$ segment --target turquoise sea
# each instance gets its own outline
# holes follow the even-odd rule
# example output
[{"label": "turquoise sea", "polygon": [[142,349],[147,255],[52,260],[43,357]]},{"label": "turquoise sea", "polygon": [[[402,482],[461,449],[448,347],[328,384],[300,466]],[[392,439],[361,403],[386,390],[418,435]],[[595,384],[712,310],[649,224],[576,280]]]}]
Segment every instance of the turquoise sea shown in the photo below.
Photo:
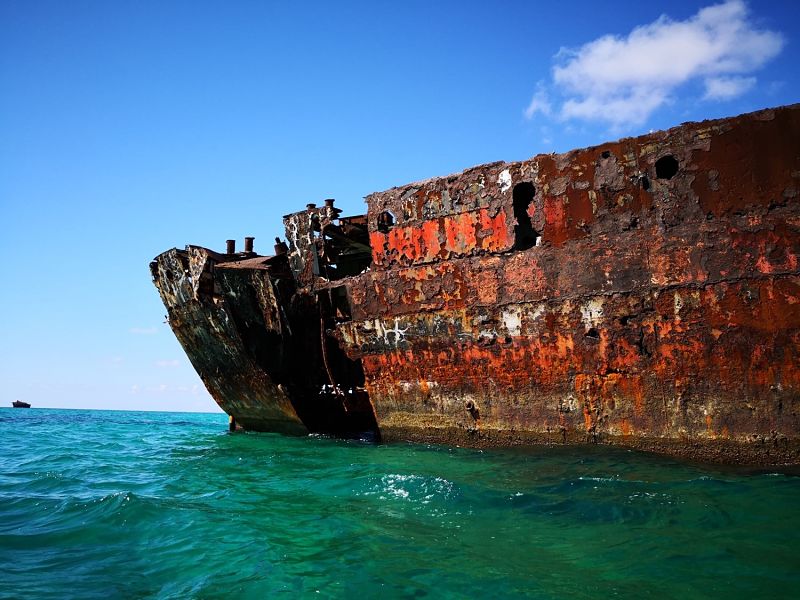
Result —
[{"label": "turquoise sea", "polygon": [[185,598],[348,597],[715,598],[800,597],[800,478],[788,473],[752,472],[678,462],[665,458],[600,446],[539,448],[525,451],[488,451],[407,444],[381,445],[316,437],[295,438],[269,434],[228,434],[226,415],[0,408],[0,598]]}]

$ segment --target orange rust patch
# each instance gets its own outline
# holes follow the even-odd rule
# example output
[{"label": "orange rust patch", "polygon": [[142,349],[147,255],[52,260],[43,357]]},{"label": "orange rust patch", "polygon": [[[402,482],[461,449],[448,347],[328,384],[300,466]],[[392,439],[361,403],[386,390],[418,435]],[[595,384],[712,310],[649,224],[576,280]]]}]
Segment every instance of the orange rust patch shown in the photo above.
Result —
[{"label": "orange rust patch", "polygon": [[472,254],[479,250],[495,252],[508,249],[510,245],[505,210],[499,210],[493,217],[487,209],[483,208],[479,210],[424,221],[419,226],[396,226],[385,235],[380,232],[372,232],[369,237],[373,250],[373,262],[378,265],[388,265],[394,260],[403,266],[445,258],[453,258]]}]

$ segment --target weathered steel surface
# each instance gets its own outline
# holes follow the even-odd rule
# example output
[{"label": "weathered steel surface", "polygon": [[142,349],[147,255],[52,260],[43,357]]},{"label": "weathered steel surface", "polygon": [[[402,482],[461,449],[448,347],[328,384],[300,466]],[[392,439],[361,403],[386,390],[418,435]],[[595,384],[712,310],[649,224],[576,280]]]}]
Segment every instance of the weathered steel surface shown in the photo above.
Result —
[{"label": "weathered steel surface", "polygon": [[[341,218],[331,202],[285,217],[289,253],[273,259],[229,260],[229,269],[216,268],[205,282],[222,293],[225,310],[239,325],[232,332],[217,325],[217,304],[192,305],[192,286],[198,287],[191,247],[188,252],[190,281],[163,282],[175,259],[168,253],[158,258],[156,280],[179,338],[217,400],[227,410],[249,392],[244,380],[227,390],[228,376],[208,377],[212,370],[236,355],[236,335],[260,329],[274,334],[260,341],[257,367],[287,390],[288,405],[270,388],[272,406],[295,407],[294,417],[313,430],[346,429],[348,410],[335,416],[307,398],[317,387],[352,390],[353,414],[373,413],[383,438],[491,445],[542,442],[611,442],[696,458],[759,464],[800,463],[800,104],[728,119],[698,123],[558,155],[546,155],[515,163],[495,163],[370,195],[366,217]],[[312,383],[302,387],[303,370],[269,367],[284,362],[287,354],[308,365]],[[287,265],[282,275],[275,269],[279,258]],[[240,274],[235,282],[222,272]]]},{"label": "weathered steel surface", "polygon": [[[236,277],[214,277],[214,265],[223,261],[224,257],[200,247],[190,247],[185,251],[173,249],[158,256],[151,265],[152,273],[163,302],[167,308],[170,325],[211,395],[228,414],[234,415],[240,425],[251,428],[298,433],[307,431],[285,393],[256,362],[254,354],[247,347],[247,341],[237,326],[237,321],[248,317],[265,334],[280,334],[281,328],[278,306],[269,280],[261,270],[245,272],[249,282]],[[256,299],[249,291],[243,293],[242,287],[260,291]]]},{"label": "weathered steel surface", "polygon": [[150,264],[153,278],[168,312],[168,322],[215,401],[245,429],[291,433],[323,432],[344,435],[375,430],[374,412],[363,386],[364,380],[360,363],[349,360],[325,330],[332,325],[335,309],[334,294],[326,291],[322,299],[304,290],[297,290],[285,255],[273,257],[253,257],[249,249],[239,255],[220,255],[204,248],[190,246],[184,251],[173,249],[160,255]]},{"label": "weathered steel surface", "polygon": [[[606,440],[698,457],[759,462],[797,461],[800,426],[800,209],[800,109],[795,106],[714,122],[701,123],[560,155],[548,155],[517,163],[490,165],[368,196],[374,270],[350,283],[354,322],[340,326],[340,338],[353,357],[362,358],[370,394],[384,438],[410,438],[482,444],[500,444],[540,440]],[[534,191],[525,209],[535,241],[529,249],[515,250],[515,187],[528,181]],[[378,219],[387,210],[397,221],[390,231],[378,231]]]}]

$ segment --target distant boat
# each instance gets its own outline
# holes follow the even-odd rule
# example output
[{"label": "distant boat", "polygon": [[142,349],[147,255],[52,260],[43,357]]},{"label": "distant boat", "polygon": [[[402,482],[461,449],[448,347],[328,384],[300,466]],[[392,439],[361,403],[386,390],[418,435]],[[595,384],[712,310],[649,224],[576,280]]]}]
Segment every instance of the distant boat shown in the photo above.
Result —
[{"label": "distant boat", "polygon": [[16,400],[17,401],[13,401],[12,406],[15,408],[30,408],[31,406],[30,404],[22,401]]}]

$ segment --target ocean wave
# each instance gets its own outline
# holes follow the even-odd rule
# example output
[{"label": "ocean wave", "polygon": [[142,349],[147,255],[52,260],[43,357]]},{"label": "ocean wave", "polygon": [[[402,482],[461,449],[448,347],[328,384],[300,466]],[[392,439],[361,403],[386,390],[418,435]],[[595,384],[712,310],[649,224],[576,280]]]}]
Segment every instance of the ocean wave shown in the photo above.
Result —
[{"label": "ocean wave", "polygon": [[778,596],[790,596],[800,584],[793,548],[800,541],[797,502],[800,478],[730,472],[598,447],[495,452],[408,444],[380,445],[321,438],[226,434],[224,420],[152,414],[148,417],[100,413],[77,420],[55,416],[2,430],[4,453],[0,478],[0,597],[135,597],[310,596],[411,596],[427,589],[457,596],[681,596],[695,592],[755,596],[766,588]]}]

